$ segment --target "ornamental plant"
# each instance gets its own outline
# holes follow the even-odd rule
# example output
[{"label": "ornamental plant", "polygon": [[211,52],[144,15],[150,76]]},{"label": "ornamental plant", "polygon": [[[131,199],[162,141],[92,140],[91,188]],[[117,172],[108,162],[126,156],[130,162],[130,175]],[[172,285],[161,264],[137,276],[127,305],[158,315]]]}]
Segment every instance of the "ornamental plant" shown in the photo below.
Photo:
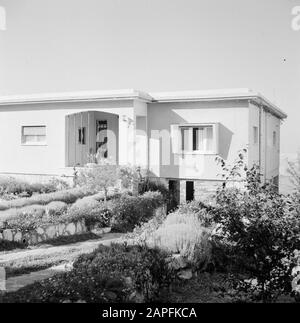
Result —
[{"label": "ornamental plant", "polygon": [[[292,270],[296,265],[295,250],[299,248],[300,221],[299,213],[295,207],[295,202],[277,192],[271,184],[262,182],[259,167],[255,165],[250,168],[245,164],[244,150],[239,156],[233,167],[226,166],[225,161],[221,160],[221,166],[224,172],[224,182],[222,186],[217,192],[217,203],[213,210],[214,219],[219,225],[213,238],[220,244],[230,246],[231,254],[231,269],[247,275],[248,280],[240,279],[238,283],[238,287],[249,292],[254,300],[259,300],[265,302],[272,302],[281,294],[291,293]],[[229,182],[238,180],[242,180],[244,185],[243,190],[230,187]]]},{"label": "ornamental plant", "polygon": [[90,191],[104,191],[104,199],[107,200],[109,188],[116,186],[118,178],[117,166],[108,159],[103,158],[98,161],[98,164],[96,164],[92,167],[87,167],[82,170],[79,174],[77,180],[77,184],[85,188]]}]

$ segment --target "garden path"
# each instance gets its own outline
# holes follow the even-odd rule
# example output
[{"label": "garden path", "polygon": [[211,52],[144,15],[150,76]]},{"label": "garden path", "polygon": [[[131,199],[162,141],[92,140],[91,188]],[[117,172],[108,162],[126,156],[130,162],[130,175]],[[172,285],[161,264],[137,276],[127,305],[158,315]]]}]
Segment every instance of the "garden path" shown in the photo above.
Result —
[{"label": "garden path", "polygon": [[6,291],[9,292],[18,290],[18,289],[34,282],[48,278],[59,272],[67,271],[70,267],[69,264],[77,257],[82,254],[91,252],[97,248],[100,244],[105,245],[109,245],[114,242],[118,242],[123,234],[115,233],[108,233],[101,238],[60,246],[43,245],[34,249],[14,252],[0,253],[0,267],[8,267],[13,263],[22,263],[22,261],[29,264],[37,260],[53,258],[57,259],[61,258],[66,260],[65,263],[42,270],[38,271],[34,271],[30,273],[18,276],[10,277],[6,280]]}]

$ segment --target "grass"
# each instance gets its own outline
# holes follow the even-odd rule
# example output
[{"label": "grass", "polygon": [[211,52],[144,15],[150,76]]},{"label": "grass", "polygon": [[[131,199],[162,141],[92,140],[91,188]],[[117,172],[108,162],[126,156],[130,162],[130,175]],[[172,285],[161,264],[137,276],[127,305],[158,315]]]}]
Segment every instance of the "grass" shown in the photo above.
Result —
[{"label": "grass", "polygon": [[87,232],[87,233],[78,234],[69,236],[63,236],[53,239],[45,241],[44,241],[36,246],[48,244],[47,245],[57,246],[66,245],[89,240],[93,240],[101,238],[102,237],[98,235],[91,232]]}]

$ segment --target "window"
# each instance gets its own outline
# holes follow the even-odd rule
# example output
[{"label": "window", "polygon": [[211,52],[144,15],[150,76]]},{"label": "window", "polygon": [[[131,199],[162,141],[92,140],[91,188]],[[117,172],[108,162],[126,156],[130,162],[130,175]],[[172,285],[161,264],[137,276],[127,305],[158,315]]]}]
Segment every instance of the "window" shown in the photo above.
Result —
[{"label": "window", "polygon": [[258,144],[258,128],[259,127],[255,126],[253,128],[253,142],[254,144]]},{"label": "window", "polygon": [[80,127],[78,130],[78,143],[84,145],[85,145],[86,141],[86,128],[84,127]]},{"label": "window", "polygon": [[199,126],[187,127],[183,126],[181,129],[181,150],[185,152],[193,151],[198,152],[213,152],[214,148],[214,135],[213,126]]},{"label": "window", "polygon": [[277,136],[276,131],[273,131],[273,147],[276,147],[277,143]]},{"label": "window", "polygon": [[194,199],[194,182],[192,181],[187,181],[186,184],[186,200],[187,202],[195,200]]},{"label": "window", "polygon": [[22,144],[26,145],[42,145],[46,144],[46,126],[23,126],[22,129]]}]

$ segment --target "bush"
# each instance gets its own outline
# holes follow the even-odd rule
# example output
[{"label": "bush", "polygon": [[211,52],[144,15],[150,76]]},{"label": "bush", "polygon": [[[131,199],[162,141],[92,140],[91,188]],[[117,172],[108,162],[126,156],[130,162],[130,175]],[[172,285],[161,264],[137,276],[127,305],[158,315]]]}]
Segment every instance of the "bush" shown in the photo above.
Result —
[{"label": "bush", "polygon": [[100,246],[96,251],[88,255],[81,255],[74,265],[75,271],[78,267],[82,270],[84,267],[89,273],[101,276],[101,274],[118,277],[131,278],[133,290],[145,295],[145,301],[150,301],[155,299],[158,295],[163,287],[167,287],[173,279],[172,272],[168,268],[166,263],[167,253],[161,251],[157,249],[153,249],[143,246],[131,246],[114,244],[110,247]]},{"label": "bush", "polygon": [[31,205],[20,208],[14,208],[7,210],[1,212],[0,221],[4,224],[2,225],[4,228],[15,229],[25,231],[37,228],[39,226],[46,225],[52,223],[52,224],[61,222],[60,216],[67,210],[67,204],[63,202],[52,202],[47,205]]},{"label": "bush", "polygon": [[53,215],[59,216],[63,214],[67,209],[68,207],[66,203],[61,201],[54,201],[52,202],[51,202],[45,206],[46,213],[50,213],[48,214]]},{"label": "bush", "polygon": [[96,200],[92,197],[86,197],[77,201],[68,209],[67,213],[63,216],[62,221],[70,222],[74,222],[84,220],[87,227],[90,228],[96,225],[99,227],[108,227],[110,223],[110,220],[112,216],[110,209],[108,205],[109,202],[100,202]]},{"label": "bush", "polygon": [[300,217],[293,204],[289,199],[277,193],[271,185],[261,183],[260,178],[259,168],[255,166],[250,169],[243,163],[244,158],[241,154],[234,168],[234,172],[223,163],[223,168],[230,174],[225,178],[232,179],[231,174],[238,172],[239,166],[246,175],[245,182],[245,190],[227,188],[227,181],[224,182],[223,188],[217,192],[217,204],[214,210],[214,220],[220,224],[214,239],[221,244],[229,246],[234,252],[235,257],[231,259],[231,267],[242,273],[247,274],[250,280],[256,279],[256,284],[240,280],[240,287],[249,291],[254,298],[265,302],[274,301],[280,294],[291,293],[291,284],[292,270],[296,265],[294,254],[295,249],[299,249]]},{"label": "bush", "polygon": [[17,242],[5,240],[0,240],[0,252],[5,251],[7,251],[19,248],[22,249],[26,248],[28,246],[24,243]]},{"label": "bush", "polygon": [[122,188],[125,189],[131,189],[133,190],[135,185],[138,185],[138,183],[140,179],[140,174],[136,168],[129,166],[120,166],[118,169],[118,178],[120,179]]},{"label": "bush", "polygon": [[82,301],[96,303],[118,302],[153,301],[159,298],[161,292],[164,287],[167,287],[174,278],[173,273],[168,267],[165,261],[167,254],[156,249],[151,249],[144,247],[120,245],[113,244],[109,247],[101,245],[97,250],[90,254],[82,255],[74,264],[74,268],[71,272],[58,275],[44,281],[27,286],[14,293],[9,293],[0,298],[0,302],[45,302]]},{"label": "bush", "polygon": [[178,211],[168,215],[162,224],[152,235],[148,240],[148,244],[152,244],[157,247],[172,253],[180,253],[195,269],[204,269],[210,261],[211,255],[211,246],[210,241],[211,233],[211,229],[204,227],[196,214],[190,213],[179,213]]},{"label": "bush", "polygon": [[138,187],[139,193],[139,194],[143,194],[146,192],[155,192],[157,191],[161,193],[166,202],[169,197],[169,191],[167,187],[163,183],[147,177],[142,181],[139,184],[139,189]]},{"label": "bush", "polygon": [[204,202],[194,200],[194,201],[184,203],[180,204],[177,210],[176,214],[194,214],[199,220],[202,226],[209,227],[213,224],[213,217],[211,212],[214,208],[210,206],[203,203]]},{"label": "bush", "polygon": [[51,202],[55,201],[59,201],[64,202],[68,204],[73,203],[78,199],[90,195],[95,192],[87,190],[78,188],[74,188],[72,189],[59,191],[51,193],[42,194],[34,195],[29,198],[22,198],[10,201],[4,201],[0,202],[0,211],[5,210],[12,208],[18,208],[26,206],[35,205],[45,205]]},{"label": "bush", "polygon": [[7,229],[13,229],[23,231],[29,231],[37,228],[44,225],[50,224],[57,223],[57,218],[54,214],[50,214],[46,213],[46,209],[45,206],[39,205],[31,205],[26,207],[18,209],[11,209],[7,214],[6,212],[6,217],[4,223],[4,227]]},{"label": "bush", "polygon": [[108,160],[104,158],[104,159],[98,161],[98,164],[96,164],[92,167],[87,167],[81,170],[78,176],[77,183],[78,181],[79,186],[85,187],[88,191],[104,191],[104,198],[106,199],[108,195],[109,188],[113,187],[117,184],[118,176],[118,170],[117,166],[112,163]]},{"label": "bush", "polygon": [[47,183],[29,183],[25,181],[11,177],[0,177],[0,196],[5,194],[18,195],[25,195],[30,197],[35,193],[47,193],[54,192],[58,190],[65,189],[69,188],[68,184],[62,180],[54,178]]},{"label": "bush", "polygon": [[129,241],[134,244],[145,245],[147,240],[151,237],[156,230],[161,226],[167,215],[163,212],[158,212],[155,216],[148,221],[140,224],[137,224],[133,231],[134,232],[127,233],[124,239],[126,241],[130,240]]},{"label": "bush", "polygon": [[164,201],[162,195],[158,192],[147,192],[142,195],[138,196],[123,195],[118,199],[114,200],[114,201],[111,205],[111,212],[113,215],[111,223],[112,229],[116,231],[123,232],[132,231],[135,226],[150,219],[154,214],[155,209],[163,205]]}]

